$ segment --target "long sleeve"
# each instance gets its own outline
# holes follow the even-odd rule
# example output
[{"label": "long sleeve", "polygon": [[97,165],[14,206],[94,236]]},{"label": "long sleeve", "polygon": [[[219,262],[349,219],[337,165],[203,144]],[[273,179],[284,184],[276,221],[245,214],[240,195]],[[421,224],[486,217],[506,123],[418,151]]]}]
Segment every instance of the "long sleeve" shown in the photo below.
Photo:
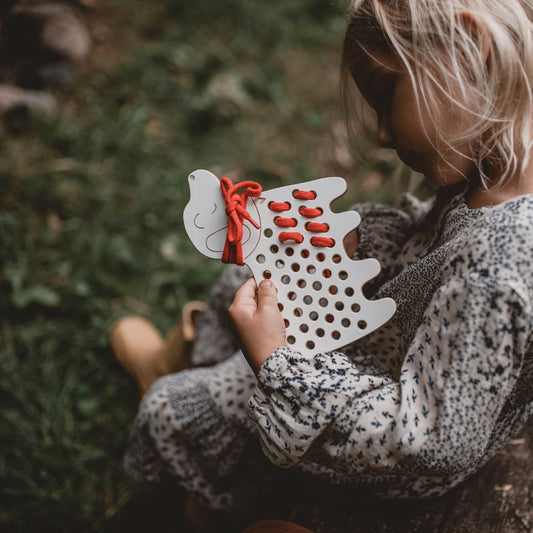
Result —
[{"label": "long sleeve", "polygon": [[488,444],[489,436],[516,382],[526,350],[531,309],[521,293],[509,284],[502,285],[477,275],[449,281],[435,292],[408,350],[399,374],[396,378],[363,374],[346,355],[339,353],[319,354],[309,360],[286,347],[275,351],[261,368],[256,389],[248,404],[249,415],[256,422],[265,454],[277,465],[287,467],[307,459],[329,467],[347,476],[364,476],[412,473],[437,476],[476,468]]},{"label": "long sleeve", "polygon": [[369,258],[378,259],[382,270],[379,279],[388,279],[393,276],[397,267],[397,258],[406,242],[412,235],[417,225],[430,209],[433,201],[421,202],[410,195],[404,195],[398,207],[394,207],[372,202],[356,204],[351,207],[361,215],[361,222],[357,230],[359,238],[359,245],[354,257],[359,260]]}]

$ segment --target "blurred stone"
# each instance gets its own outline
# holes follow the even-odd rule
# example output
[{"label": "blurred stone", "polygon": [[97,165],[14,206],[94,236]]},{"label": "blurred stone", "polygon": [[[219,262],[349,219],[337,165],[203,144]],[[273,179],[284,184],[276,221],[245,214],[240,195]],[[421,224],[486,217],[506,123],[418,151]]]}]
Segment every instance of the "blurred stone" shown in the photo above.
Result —
[{"label": "blurred stone", "polygon": [[41,88],[46,85],[69,81],[72,66],[87,57],[91,47],[91,40],[89,32],[73,10],[64,4],[47,3],[26,5],[22,3],[12,8],[2,22],[0,30],[0,81],[28,88]]},{"label": "blurred stone", "polygon": [[49,113],[54,111],[57,107],[57,101],[53,96],[45,92],[22,89],[22,88],[10,85],[0,84],[0,114],[4,114],[12,110],[19,108],[28,108],[36,110],[40,112]]},{"label": "blurred stone", "polygon": [[[48,7],[47,19],[44,25],[42,32],[41,40],[43,48],[54,52],[73,62],[77,62],[82,60],[88,55],[91,45],[91,41],[89,33],[87,29],[73,13],[66,10],[64,6],[50,5]],[[47,6],[38,6],[44,8]]]}]

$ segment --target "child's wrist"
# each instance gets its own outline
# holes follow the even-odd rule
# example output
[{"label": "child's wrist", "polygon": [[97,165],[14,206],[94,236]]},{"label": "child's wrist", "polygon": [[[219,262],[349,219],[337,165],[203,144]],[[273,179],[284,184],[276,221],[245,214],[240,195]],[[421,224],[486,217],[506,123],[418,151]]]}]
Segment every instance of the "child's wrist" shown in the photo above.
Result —
[{"label": "child's wrist", "polygon": [[253,353],[245,352],[245,355],[255,375],[258,375],[261,369],[264,364],[270,357],[274,353],[283,347],[287,347],[288,346],[286,342],[283,343],[270,346],[270,347],[265,346],[264,348],[258,351],[254,351]]}]

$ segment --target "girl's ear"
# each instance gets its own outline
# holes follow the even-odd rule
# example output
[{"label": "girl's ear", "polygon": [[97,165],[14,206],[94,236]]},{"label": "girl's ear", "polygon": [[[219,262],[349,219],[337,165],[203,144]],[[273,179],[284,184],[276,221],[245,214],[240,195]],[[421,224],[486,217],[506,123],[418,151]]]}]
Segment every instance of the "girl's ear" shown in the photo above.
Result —
[{"label": "girl's ear", "polygon": [[486,24],[480,17],[468,10],[464,10],[457,13],[456,17],[457,21],[472,37],[473,41],[477,43],[480,52],[485,61],[487,60],[490,52],[490,39]]}]

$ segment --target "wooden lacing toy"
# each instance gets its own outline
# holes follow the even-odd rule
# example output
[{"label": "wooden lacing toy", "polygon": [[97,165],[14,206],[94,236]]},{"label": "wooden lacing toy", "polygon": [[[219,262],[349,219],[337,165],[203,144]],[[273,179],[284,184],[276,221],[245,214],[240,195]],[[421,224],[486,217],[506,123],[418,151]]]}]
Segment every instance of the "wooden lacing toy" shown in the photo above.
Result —
[{"label": "wooden lacing toy", "polygon": [[347,256],[342,243],[344,237],[360,224],[360,215],[354,211],[335,213],[330,210],[330,203],[345,192],[347,183],[341,178],[334,177],[262,191],[259,184],[249,181],[234,184],[227,178],[219,179],[207,170],[197,170],[189,176],[191,198],[184,211],[185,228],[194,245],[206,256],[248,266],[257,282],[267,278],[272,279],[278,290],[279,306],[285,321],[288,345],[303,353],[314,353],[331,351],[351,343],[378,328],[391,318],[397,307],[392,299],[369,300],[362,294],[362,286],[379,273],[380,265],[376,259],[354,260]]}]

